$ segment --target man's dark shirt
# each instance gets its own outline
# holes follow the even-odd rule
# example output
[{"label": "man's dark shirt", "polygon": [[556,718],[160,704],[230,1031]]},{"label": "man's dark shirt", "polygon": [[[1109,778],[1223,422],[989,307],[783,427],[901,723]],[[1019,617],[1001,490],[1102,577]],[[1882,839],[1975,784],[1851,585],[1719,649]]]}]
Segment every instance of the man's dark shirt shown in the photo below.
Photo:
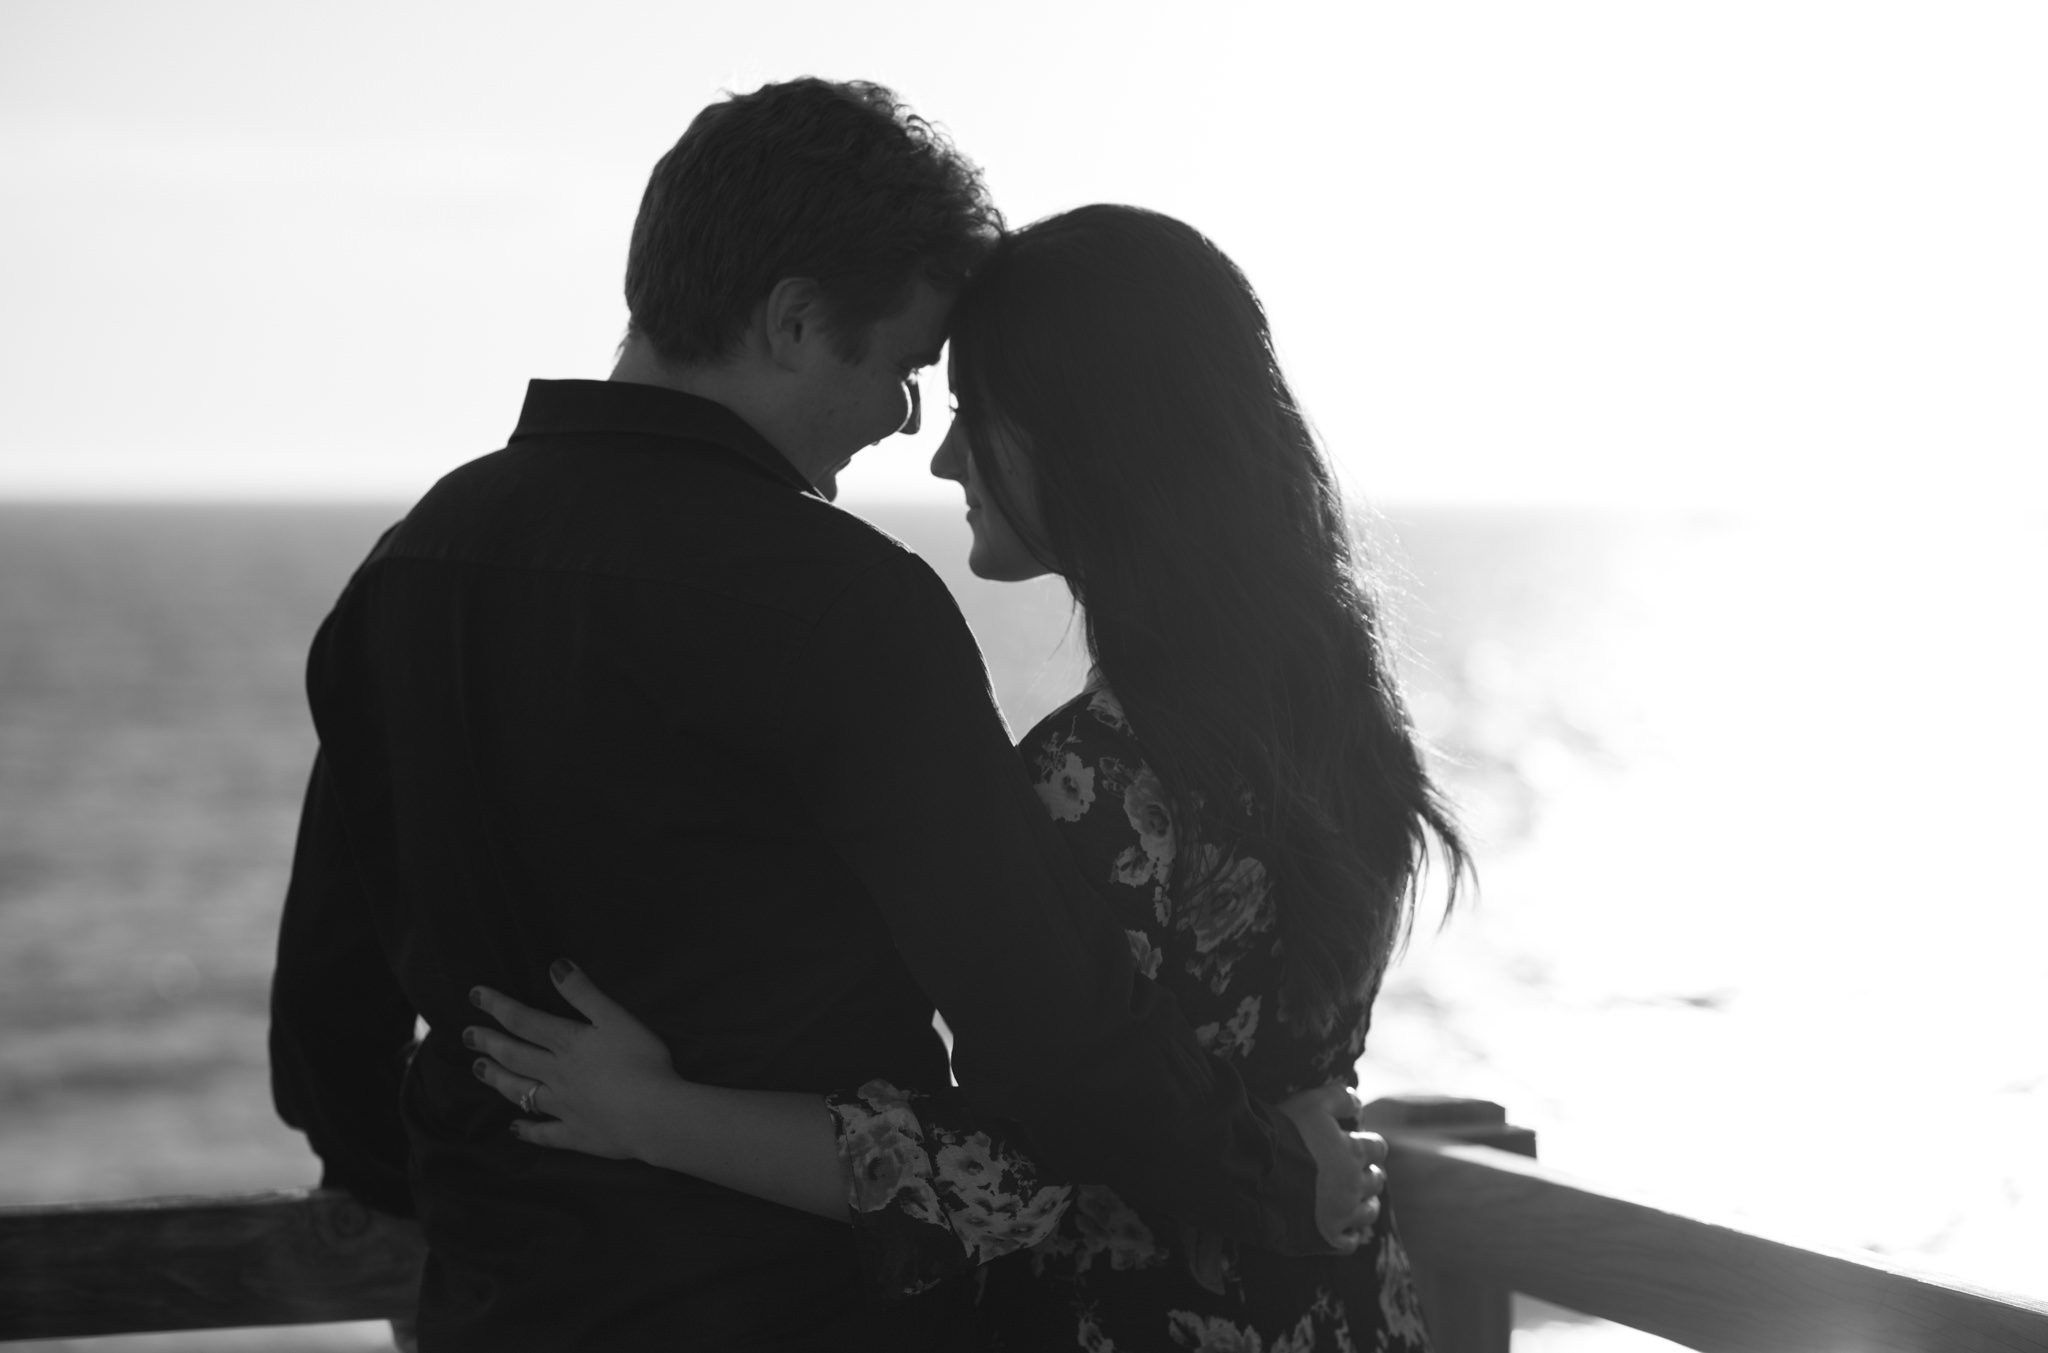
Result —
[{"label": "man's dark shirt", "polygon": [[[447,476],[373,549],[319,632],[309,661],[308,692],[319,739],[283,921],[270,1032],[276,1103],[325,1161],[324,1183],[425,1224],[430,1250],[420,1331],[426,1349],[937,1346],[961,1332],[962,1293],[947,1289],[880,1311],[862,1305],[849,1228],[647,1165],[529,1147],[508,1135],[514,1108],[475,1079],[460,1037],[477,983],[568,1015],[544,977],[551,959],[569,957],[666,1040],[680,1075],[711,1084],[820,1092],[882,1077],[906,1086],[946,1084],[947,1058],[930,1024],[934,1002],[954,1031],[960,1084],[984,1111],[1015,1121],[1045,1161],[1067,1177],[1100,1180],[1161,1213],[1286,1251],[1314,1251],[1313,1165],[1290,1124],[1247,1102],[1230,1069],[1201,1052],[1172,1002],[1134,974],[1128,949],[1055,839],[993,708],[978,648],[937,576],[890,537],[823,501],[767,442],[725,407],[660,387],[604,382],[535,382],[510,445]],[[431,1030],[408,1061],[416,1012]]]}]

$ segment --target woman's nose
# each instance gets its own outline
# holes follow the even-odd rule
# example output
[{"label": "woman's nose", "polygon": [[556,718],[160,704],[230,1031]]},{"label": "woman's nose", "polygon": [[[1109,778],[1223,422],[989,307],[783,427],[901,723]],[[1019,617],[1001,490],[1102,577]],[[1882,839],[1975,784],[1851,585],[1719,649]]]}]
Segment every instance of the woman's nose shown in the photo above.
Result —
[{"label": "woman's nose", "polygon": [[930,465],[930,472],[937,478],[964,483],[964,476],[962,456],[964,449],[957,416],[936,451]]}]

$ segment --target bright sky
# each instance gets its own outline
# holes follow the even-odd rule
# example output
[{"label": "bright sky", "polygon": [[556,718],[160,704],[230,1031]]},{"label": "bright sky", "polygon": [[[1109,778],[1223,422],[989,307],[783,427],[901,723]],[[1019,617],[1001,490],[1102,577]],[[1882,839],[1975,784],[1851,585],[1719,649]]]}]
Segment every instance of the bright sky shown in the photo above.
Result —
[{"label": "bright sky", "polygon": [[[1183,216],[1231,252],[1262,292],[1298,388],[1354,489],[1379,499],[2002,500],[2038,495],[2048,420],[2048,9],[2031,1],[1387,4],[895,3],[144,3],[6,0],[0,27],[0,496],[411,497],[453,465],[503,444],[528,377],[604,376],[625,319],[620,287],[627,234],[647,170],[716,92],[807,72],[891,83],[978,159],[1013,221],[1093,200],[1131,201]],[[870,450],[846,481],[851,500],[926,492],[932,436]]]}]

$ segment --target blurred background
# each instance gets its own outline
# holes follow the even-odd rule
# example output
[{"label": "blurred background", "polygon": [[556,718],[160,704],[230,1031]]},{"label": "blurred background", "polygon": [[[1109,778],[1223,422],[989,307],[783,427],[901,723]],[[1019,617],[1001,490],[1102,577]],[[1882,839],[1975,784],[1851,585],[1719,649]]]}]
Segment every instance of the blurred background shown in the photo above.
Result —
[{"label": "blurred background", "polygon": [[[1427,912],[1379,1008],[1363,1087],[1484,1095],[1540,1131],[1543,1158],[1594,1180],[1813,1243],[1866,1247],[1991,1284],[2048,1295],[2048,889],[2039,870],[2048,768],[2048,320],[2048,12],[2031,3],[1371,4],[937,6],[434,3],[7,3],[0,5],[0,1092],[0,1204],[306,1185],[318,1167],[269,1109],[263,1050],[269,959],[312,738],[298,684],[306,643],[357,558],[439,474],[504,442],[529,377],[603,377],[622,332],[624,246],[647,170],[718,92],[805,73],[888,82],[976,157],[1013,222],[1099,199],[1164,209],[1209,232],[1259,287],[1291,374],[1350,490],[1396,617],[1415,708],[1480,844],[1482,897],[1440,931]],[[957,490],[927,476],[944,419],[857,459],[839,501],[911,541],[955,587],[1019,731],[1069,694],[1085,664],[1057,582],[1000,587],[969,578]],[[106,1348],[370,1348],[380,1328],[108,1340]],[[1526,1305],[1518,1348],[1637,1349],[1659,1341]]]}]

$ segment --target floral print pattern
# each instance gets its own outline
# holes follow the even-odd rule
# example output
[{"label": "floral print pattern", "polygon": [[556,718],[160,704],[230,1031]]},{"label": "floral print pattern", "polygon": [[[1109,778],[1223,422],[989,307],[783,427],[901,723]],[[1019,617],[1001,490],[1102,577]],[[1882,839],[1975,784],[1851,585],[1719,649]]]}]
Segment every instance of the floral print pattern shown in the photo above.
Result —
[{"label": "floral print pattern", "polygon": [[1070,753],[1037,786],[1038,792],[1055,821],[1077,822],[1094,803],[1095,768],[1083,764],[1079,757]]},{"label": "floral print pattern", "polygon": [[1230,987],[1234,966],[1255,949],[1254,937],[1270,932],[1278,921],[1264,862],[1245,855],[1216,868],[1216,874],[1202,883],[1174,918],[1176,928],[1188,932],[1194,947],[1185,964],[1189,975],[1206,980],[1212,992],[1221,993]]},{"label": "floral print pattern", "polygon": [[854,1217],[856,1244],[871,1285],[885,1296],[909,1295],[1007,1254],[1025,1249],[1048,1238],[1073,1199],[1071,1186],[1041,1184],[1033,1161],[963,1119],[956,1098],[903,1091],[884,1080],[871,1080],[853,1094],[827,1096],[841,1155],[850,1165],[849,1205]]},{"label": "floral print pattern", "polygon": [[[1104,1186],[1043,1180],[1034,1162],[990,1123],[977,1122],[956,1091],[906,1093],[878,1080],[829,1100],[849,1167],[856,1239],[869,1280],[885,1294],[907,1293],[979,1267],[984,1275],[983,1312],[993,1347],[1004,1349],[1214,1350],[1218,1353],[1427,1353],[1429,1343],[1410,1267],[1388,1205],[1368,1243],[1350,1257],[1280,1257],[1183,1226],[1162,1230]],[[1253,1093],[1271,1102],[1350,1073],[1364,1046],[1374,990],[1332,1008],[1297,1011],[1282,997],[1276,885],[1263,859],[1228,842],[1189,843],[1123,709],[1110,691],[1093,686],[1041,723],[1019,746],[1043,804],[1130,943],[1137,969],[1172,990],[1205,1050],[1232,1061]],[[1185,889],[1176,883],[1175,864],[1181,849],[1199,850]]]}]

